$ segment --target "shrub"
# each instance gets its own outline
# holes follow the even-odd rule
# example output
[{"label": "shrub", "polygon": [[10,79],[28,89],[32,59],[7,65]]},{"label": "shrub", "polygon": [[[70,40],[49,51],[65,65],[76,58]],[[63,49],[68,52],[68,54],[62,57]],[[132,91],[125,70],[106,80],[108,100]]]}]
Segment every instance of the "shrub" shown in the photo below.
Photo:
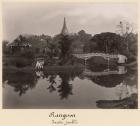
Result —
[{"label": "shrub", "polygon": [[33,59],[35,56],[35,54],[30,50],[26,51],[21,53],[21,57],[23,57],[29,59]]}]

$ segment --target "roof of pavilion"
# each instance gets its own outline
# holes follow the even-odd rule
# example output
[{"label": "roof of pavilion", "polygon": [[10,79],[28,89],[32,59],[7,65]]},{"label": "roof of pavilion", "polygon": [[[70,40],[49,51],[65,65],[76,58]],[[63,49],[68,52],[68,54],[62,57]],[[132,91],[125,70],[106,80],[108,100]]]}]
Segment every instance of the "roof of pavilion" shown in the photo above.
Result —
[{"label": "roof of pavilion", "polygon": [[27,43],[29,42],[20,43],[15,42],[8,44],[8,46],[13,46],[11,47],[15,46],[22,47],[27,47],[27,46],[31,47],[31,44]]}]

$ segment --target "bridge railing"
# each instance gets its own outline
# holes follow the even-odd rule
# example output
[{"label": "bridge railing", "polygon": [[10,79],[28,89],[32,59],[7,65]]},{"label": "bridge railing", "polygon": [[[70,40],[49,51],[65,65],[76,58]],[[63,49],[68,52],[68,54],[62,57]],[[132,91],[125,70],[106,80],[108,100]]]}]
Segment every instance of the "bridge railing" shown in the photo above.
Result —
[{"label": "bridge railing", "polygon": [[106,58],[118,58],[118,55],[114,54],[116,55],[111,54],[99,53],[89,53],[85,54],[72,54],[75,56],[79,58],[89,58],[95,56],[100,56]]}]

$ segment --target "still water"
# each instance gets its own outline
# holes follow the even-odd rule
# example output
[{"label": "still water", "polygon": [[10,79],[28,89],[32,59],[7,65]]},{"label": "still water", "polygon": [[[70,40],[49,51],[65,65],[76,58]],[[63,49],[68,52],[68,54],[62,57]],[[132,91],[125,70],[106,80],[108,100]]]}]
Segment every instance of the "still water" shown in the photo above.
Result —
[{"label": "still water", "polygon": [[124,66],[119,66],[108,69],[98,70],[92,68],[84,68],[72,70],[68,69],[62,70],[61,69],[56,71],[55,70],[33,71],[21,72],[23,71],[3,71],[3,108],[49,108],[64,108],[68,109],[71,108],[75,109],[79,108],[83,109],[106,108],[137,108],[137,73],[135,69],[127,68]]}]

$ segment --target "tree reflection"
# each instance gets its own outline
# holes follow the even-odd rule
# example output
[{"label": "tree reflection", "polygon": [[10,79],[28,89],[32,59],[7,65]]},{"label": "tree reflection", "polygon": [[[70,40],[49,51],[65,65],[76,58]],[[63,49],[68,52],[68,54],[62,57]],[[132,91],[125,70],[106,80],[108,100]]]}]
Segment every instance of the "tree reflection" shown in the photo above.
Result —
[{"label": "tree reflection", "polygon": [[[60,98],[61,99],[67,99],[69,95],[72,95],[72,84],[69,84],[70,80],[73,80],[76,76],[76,74],[69,72],[71,73],[67,72],[62,71],[64,72],[60,72],[56,75],[57,74],[51,74],[48,76],[48,80],[50,84],[47,88],[48,89],[50,93],[54,91],[56,91],[56,89],[55,85],[57,85],[56,80],[57,75],[59,75],[60,79],[61,77],[61,81],[60,86],[59,84],[57,88],[58,88],[57,92],[58,91]],[[44,74],[47,75],[49,74]]]},{"label": "tree reflection", "polygon": [[[69,82],[74,80],[76,78],[74,77],[81,76],[79,75],[83,72],[81,71],[83,70],[79,69],[73,71],[70,69],[61,69],[56,71],[52,70],[51,72],[51,70],[45,71],[44,72],[45,77],[49,79],[48,80],[50,84],[47,88],[48,89],[50,93],[54,91],[58,91],[59,94],[61,99],[67,99],[69,95],[70,95],[74,94],[72,92],[72,84],[69,83]],[[60,86],[59,84],[56,90],[57,81],[56,83],[56,78],[59,74],[60,79],[61,77],[61,81]]]},{"label": "tree reflection", "polygon": [[112,87],[114,87],[119,84],[124,80],[124,75],[109,75],[105,76],[87,76],[88,80],[89,79],[96,84],[97,84],[104,87],[109,87],[107,88]]},{"label": "tree reflection", "polygon": [[71,78],[70,74],[62,74],[64,73],[60,74],[59,75],[62,81],[60,85],[58,87],[58,91],[61,98],[62,99],[67,99],[69,95],[70,95],[74,94],[72,92],[72,84],[69,84],[69,82],[71,79]]},{"label": "tree reflection", "polygon": [[90,63],[90,66],[85,67],[85,70],[83,72],[84,76],[96,84],[97,84],[101,86],[108,87],[114,87],[119,84],[124,80],[125,76],[125,75],[127,71],[125,67],[126,66],[116,66],[118,67],[114,66],[115,67],[111,66],[110,65],[107,69],[107,66],[103,65],[98,65],[100,66],[93,64],[92,67]]},{"label": "tree reflection", "polygon": [[56,80],[56,75],[50,75],[49,78],[49,80],[48,80],[50,83],[49,87],[47,88],[49,91],[50,92],[56,91],[56,87],[55,89],[54,84],[56,84],[55,78]]},{"label": "tree reflection", "polygon": [[128,69],[127,67],[127,73],[125,74],[111,74],[107,75],[95,76],[91,74],[92,75],[87,74],[87,76],[85,73],[85,77],[87,78],[96,84],[101,85],[99,86],[110,87],[114,87],[118,85],[123,82],[125,82],[127,86],[128,85],[137,85],[137,77],[138,79],[137,75],[137,71],[136,70]]},{"label": "tree reflection", "polygon": [[[122,79],[120,79],[118,78],[120,82],[120,83],[116,85],[115,90],[116,88],[116,95],[118,96],[118,100],[99,100],[95,103],[97,103],[97,107],[100,108],[105,108],[112,109],[110,108],[118,109],[116,108],[122,109],[120,108],[125,109],[133,109],[138,107],[138,98],[137,83],[138,85],[137,80],[138,76],[137,73],[137,69],[133,69],[132,67],[128,67],[127,70],[128,71],[127,74],[124,75]],[[104,82],[103,83],[104,85]]]},{"label": "tree reflection", "polygon": [[127,67],[128,71],[124,79],[127,85],[136,85],[137,87],[138,81],[138,77],[137,66],[135,69],[132,67]]},{"label": "tree reflection", "polygon": [[4,71],[3,74],[4,74],[3,77],[4,75],[4,80],[7,80],[7,84],[13,87],[14,87],[14,91],[17,92],[18,92],[19,96],[23,96],[21,95],[24,94],[28,91],[27,90],[35,88],[37,80],[37,79],[34,72],[32,70],[32,72],[30,71],[26,72],[16,71],[8,72]]}]

